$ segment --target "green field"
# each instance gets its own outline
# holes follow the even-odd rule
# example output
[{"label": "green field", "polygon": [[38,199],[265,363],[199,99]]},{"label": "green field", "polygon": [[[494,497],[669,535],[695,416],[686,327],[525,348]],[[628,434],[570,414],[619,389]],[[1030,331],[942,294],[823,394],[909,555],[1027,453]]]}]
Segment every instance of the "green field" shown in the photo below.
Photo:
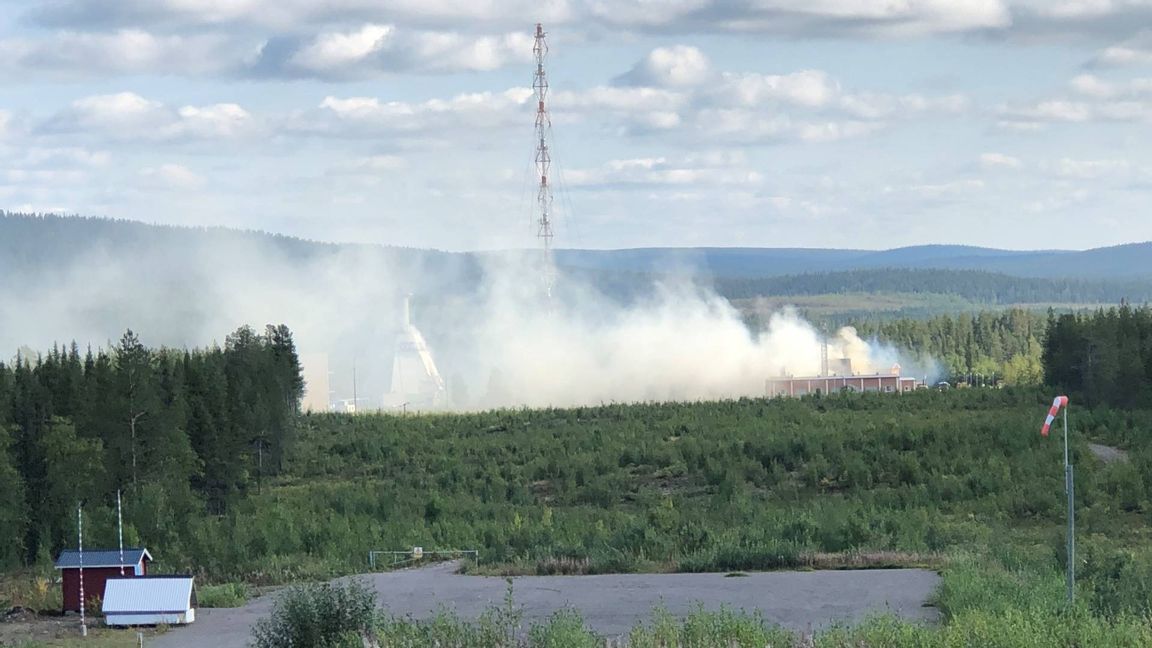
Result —
[{"label": "green field", "polygon": [[[826,635],[824,645],[1052,646],[1147,645],[1152,633],[1148,620],[1152,579],[1149,514],[1152,456],[1136,443],[1152,423],[1152,412],[1073,409],[1073,456],[1077,468],[1079,531],[1079,600],[1071,611],[1063,604],[1063,494],[1060,440],[1037,434],[1049,398],[1038,391],[971,390],[917,393],[909,396],[846,395],[820,399],[616,406],[560,410],[508,411],[456,416],[306,416],[285,476],[226,518],[202,526],[201,546],[182,549],[199,558],[187,565],[219,578],[286,581],[364,570],[367,550],[410,548],[479,548],[483,559],[475,568],[487,573],[583,573],[645,570],[722,571],[812,567],[926,565],[941,568],[945,580],[936,600],[945,616],[943,628],[925,629],[887,619]],[[1086,448],[1087,439],[1129,447],[1130,461],[1103,465]],[[755,621],[730,618],[714,631],[738,633]]]},{"label": "green field", "polygon": [[[748,400],[702,403],[618,405],[572,409],[499,411],[466,415],[302,416],[283,472],[222,515],[176,518],[164,544],[150,543],[161,569],[191,570],[207,581],[243,580],[256,585],[293,582],[367,570],[367,552],[410,547],[480,549],[482,560],[471,568],[490,573],[585,573],[648,570],[723,571],[813,567],[925,565],[941,568],[946,579],[937,601],[946,616],[943,628],[928,631],[880,620],[854,631],[914,637],[901,645],[1100,645],[1089,637],[1112,637],[1118,645],[1138,645],[1149,636],[1150,549],[1151,453],[1136,444],[1152,423],[1152,412],[1073,409],[1080,532],[1080,597],[1074,611],[1065,611],[1063,599],[1063,503],[1060,441],[1037,434],[1049,396],[1034,390],[956,390],[895,396],[855,394],[800,400]],[[1129,448],[1130,461],[1101,465],[1085,447],[1088,438]],[[996,633],[1033,638],[1013,643],[983,642]],[[1057,625],[1071,633],[1053,644]]]}]

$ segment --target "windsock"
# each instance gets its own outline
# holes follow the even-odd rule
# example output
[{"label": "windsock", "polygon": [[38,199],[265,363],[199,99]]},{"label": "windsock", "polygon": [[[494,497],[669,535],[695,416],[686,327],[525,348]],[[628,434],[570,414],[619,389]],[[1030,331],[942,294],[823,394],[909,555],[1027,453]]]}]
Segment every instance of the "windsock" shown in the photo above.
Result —
[{"label": "windsock", "polygon": [[1054,400],[1041,430],[1041,434],[1046,437],[1048,436],[1050,427],[1052,423],[1062,407],[1067,407],[1068,403],[1068,396],[1057,396]]}]

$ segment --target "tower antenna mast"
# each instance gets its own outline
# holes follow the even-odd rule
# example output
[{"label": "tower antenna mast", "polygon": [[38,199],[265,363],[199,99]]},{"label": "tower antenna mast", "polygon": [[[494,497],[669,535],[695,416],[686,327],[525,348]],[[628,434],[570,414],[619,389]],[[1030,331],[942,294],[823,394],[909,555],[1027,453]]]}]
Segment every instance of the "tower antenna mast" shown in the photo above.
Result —
[{"label": "tower antenna mast", "polygon": [[537,235],[541,242],[543,251],[543,262],[542,275],[546,297],[551,299],[555,280],[555,273],[552,248],[553,233],[551,220],[553,199],[549,176],[551,159],[549,138],[551,127],[551,122],[546,103],[549,85],[547,80],[544,64],[548,49],[542,24],[537,22],[533,51],[536,63],[533,85],[537,102],[537,110],[535,122],[536,146],[535,162],[539,183],[537,198],[539,212]]}]

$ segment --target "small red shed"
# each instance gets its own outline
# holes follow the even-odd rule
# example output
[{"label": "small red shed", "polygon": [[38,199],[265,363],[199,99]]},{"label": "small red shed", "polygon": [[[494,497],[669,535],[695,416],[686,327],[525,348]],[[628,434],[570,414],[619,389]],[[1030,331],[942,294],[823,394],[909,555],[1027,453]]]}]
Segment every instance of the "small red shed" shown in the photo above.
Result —
[{"label": "small red shed", "polygon": [[[98,597],[103,600],[106,581],[110,578],[125,576],[146,576],[152,557],[145,548],[125,548],[122,553],[119,549],[105,550],[84,550],[83,555],[84,594],[88,604]],[[62,572],[63,607],[64,611],[80,611],[80,579],[81,553],[74,550],[63,550],[59,556],[54,567]]]}]

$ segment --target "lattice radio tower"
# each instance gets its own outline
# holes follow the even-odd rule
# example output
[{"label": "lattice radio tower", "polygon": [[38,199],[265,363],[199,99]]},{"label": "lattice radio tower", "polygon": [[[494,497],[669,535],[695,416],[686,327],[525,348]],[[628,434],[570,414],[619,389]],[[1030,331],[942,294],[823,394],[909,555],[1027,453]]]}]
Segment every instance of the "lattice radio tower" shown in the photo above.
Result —
[{"label": "lattice radio tower", "polygon": [[543,253],[543,264],[542,275],[546,297],[551,298],[555,281],[555,273],[552,248],[553,231],[551,218],[553,200],[549,176],[551,160],[549,142],[551,131],[551,122],[546,103],[549,85],[547,80],[544,64],[548,49],[542,24],[537,23],[533,50],[536,62],[533,86],[537,102],[535,129],[537,143],[535,158],[537,174],[539,178],[537,201],[539,210],[537,236],[541,241]]}]

